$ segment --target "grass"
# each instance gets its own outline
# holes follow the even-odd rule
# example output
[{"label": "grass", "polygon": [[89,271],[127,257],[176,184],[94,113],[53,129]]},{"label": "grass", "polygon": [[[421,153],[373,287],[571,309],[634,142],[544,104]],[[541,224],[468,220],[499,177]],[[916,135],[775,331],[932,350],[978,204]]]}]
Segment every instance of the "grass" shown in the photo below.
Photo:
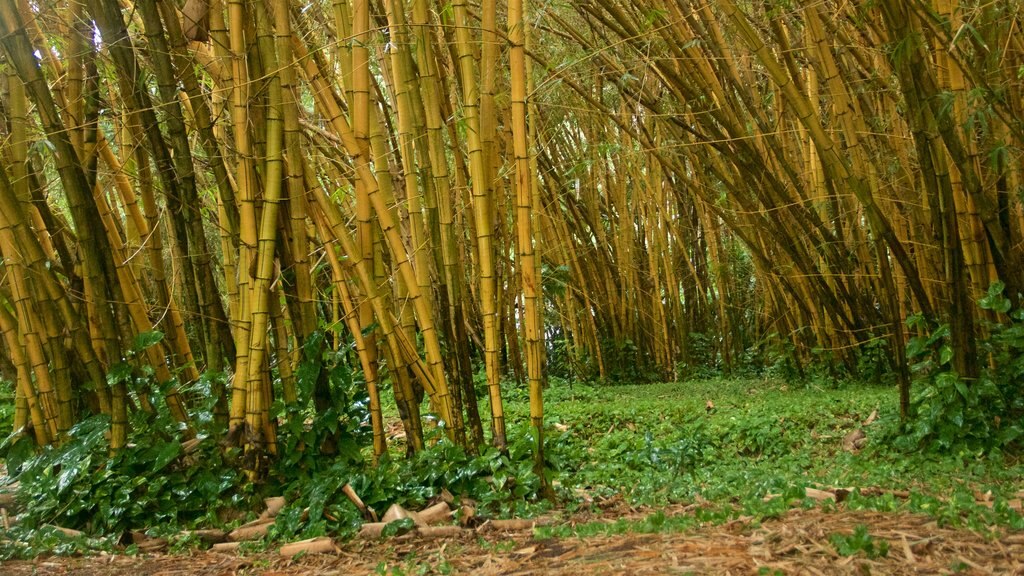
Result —
[{"label": "grass", "polygon": [[[547,456],[560,492],[570,509],[587,509],[587,502],[622,496],[630,505],[657,508],[679,503],[702,503],[695,515],[675,519],[656,512],[641,520],[571,528],[546,528],[544,534],[678,530],[703,522],[722,522],[744,515],[763,519],[784,513],[796,500],[807,506],[819,505],[803,498],[805,487],[877,488],[910,491],[909,497],[851,495],[844,507],[924,513],[947,525],[984,531],[994,526],[1024,529],[1024,518],[1007,505],[1024,489],[1024,466],[1020,460],[1006,456],[976,456],[899,453],[889,445],[898,427],[895,389],[854,384],[831,388],[792,386],[766,380],[716,380],[635,386],[552,386],[546,398]],[[868,442],[858,454],[843,450],[843,437],[860,427],[866,432]],[[506,408],[511,422],[525,422],[528,414],[525,402],[511,401]],[[977,501],[976,495],[990,492],[991,507]],[[876,421],[862,425],[877,410]]]}]

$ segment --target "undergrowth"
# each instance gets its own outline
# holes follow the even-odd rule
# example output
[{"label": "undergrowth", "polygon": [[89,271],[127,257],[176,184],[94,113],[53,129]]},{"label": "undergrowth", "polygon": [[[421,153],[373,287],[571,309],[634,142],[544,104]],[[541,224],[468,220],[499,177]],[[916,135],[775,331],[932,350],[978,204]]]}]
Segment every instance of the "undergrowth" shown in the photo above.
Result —
[{"label": "undergrowth", "polygon": [[[993,527],[1024,528],[1024,520],[1012,503],[1024,486],[1024,464],[1005,451],[910,450],[893,440],[906,437],[898,418],[895,391],[890,387],[845,384],[826,387],[761,380],[714,379],[697,382],[598,387],[555,380],[547,392],[546,471],[557,497],[554,502],[541,498],[540,482],[532,473],[528,403],[513,393],[505,407],[512,442],[506,454],[490,448],[473,455],[450,443],[438,429],[429,440],[430,447],[409,460],[396,452],[372,467],[367,447],[316,459],[315,453],[277,462],[265,484],[252,485],[234,471],[232,452],[209,440],[201,440],[195,453],[184,454],[179,432],[168,418],[134,423],[130,447],[111,460],[106,459],[103,419],[89,419],[73,429],[71,441],[37,454],[19,441],[6,448],[10,475],[20,478],[19,500],[31,504],[8,533],[0,533],[0,558],[101,549],[127,543],[130,529],[168,537],[181,548],[199,543],[173,540],[182,528],[230,527],[256,517],[263,496],[284,494],[290,504],[281,512],[267,542],[325,535],[350,536],[363,520],[341,490],[349,483],[366,504],[381,512],[393,502],[414,510],[447,490],[460,502],[472,502],[482,517],[526,517],[551,512],[614,515],[623,509],[648,507],[650,513],[639,518],[538,528],[538,536],[682,530],[746,516],[759,520],[781,516],[793,506],[836,506],[805,499],[805,487],[840,487],[854,490],[842,505],[848,508],[924,513],[944,524],[986,531]],[[864,430],[867,442],[858,454],[843,450],[843,438],[856,429]],[[360,386],[352,374],[337,374],[333,384],[338,394]],[[356,435],[362,419],[350,412],[338,424],[344,434]],[[302,435],[309,447],[331,431],[299,429],[283,433]],[[85,538],[66,538],[53,525],[85,530]],[[866,551],[860,539],[835,543]],[[858,493],[865,488],[883,489],[876,497]],[[885,490],[908,490],[907,498]],[[978,503],[978,493],[987,494],[988,503]],[[687,514],[672,514],[687,505]]]}]

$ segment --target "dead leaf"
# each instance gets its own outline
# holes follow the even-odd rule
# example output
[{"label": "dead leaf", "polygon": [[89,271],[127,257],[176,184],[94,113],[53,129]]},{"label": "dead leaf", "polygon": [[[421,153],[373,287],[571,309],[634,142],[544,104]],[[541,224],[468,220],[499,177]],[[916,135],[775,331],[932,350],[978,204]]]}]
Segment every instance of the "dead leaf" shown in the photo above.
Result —
[{"label": "dead leaf", "polygon": [[878,413],[877,408],[870,413],[867,419],[862,422],[862,425],[867,426],[874,422],[878,418]]},{"label": "dead leaf", "polygon": [[862,429],[858,429],[846,435],[843,440],[843,450],[850,452],[858,452],[866,443],[867,439],[865,434]]}]

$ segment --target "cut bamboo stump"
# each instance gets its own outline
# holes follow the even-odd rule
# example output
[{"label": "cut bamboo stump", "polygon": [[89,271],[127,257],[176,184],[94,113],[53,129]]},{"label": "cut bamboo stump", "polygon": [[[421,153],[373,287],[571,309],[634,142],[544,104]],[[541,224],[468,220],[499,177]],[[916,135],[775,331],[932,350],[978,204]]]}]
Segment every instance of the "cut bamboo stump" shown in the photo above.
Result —
[{"label": "cut bamboo stump", "polygon": [[260,519],[275,518],[277,515],[284,507],[287,503],[285,498],[280,496],[276,497],[269,497],[264,500],[266,507],[265,511],[260,515]]}]

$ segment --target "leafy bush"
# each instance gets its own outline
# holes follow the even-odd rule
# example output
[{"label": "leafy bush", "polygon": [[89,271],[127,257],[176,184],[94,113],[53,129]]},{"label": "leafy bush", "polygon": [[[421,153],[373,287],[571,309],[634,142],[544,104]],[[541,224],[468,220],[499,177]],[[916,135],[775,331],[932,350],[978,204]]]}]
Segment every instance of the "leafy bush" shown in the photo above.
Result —
[{"label": "leafy bush", "polygon": [[19,500],[33,503],[18,519],[24,528],[38,528],[48,523],[83,530],[89,533],[119,535],[130,529],[162,524],[176,525],[197,520],[214,512],[233,496],[241,494],[242,477],[232,467],[223,464],[220,449],[209,439],[201,441],[196,452],[186,457],[178,437],[169,431],[167,422],[146,423],[137,421],[128,446],[109,459],[105,435],[110,426],[107,416],[94,416],[83,421],[72,428],[66,441],[58,447],[48,447],[33,456],[25,438],[15,441],[6,453],[9,473],[19,481]]},{"label": "leafy bush", "polygon": [[[446,490],[458,498],[471,498],[476,504],[477,513],[484,516],[522,515],[547,504],[540,500],[540,480],[533,472],[532,437],[526,426],[510,430],[507,454],[488,446],[480,455],[472,455],[442,436],[435,443],[409,459],[384,458],[374,467],[350,464],[339,459],[309,475],[302,475],[281,488],[289,503],[278,516],[271,536],[279,538],[312,537],[326,534],[353,535],[363,523],[358,511],[343,493],[342,488],[348,483],[366,505],[381,513],[394,503],[410,509],[420,508]],[[545,444],[554,454],[560,454],[557,437]]]},{"label": "leafy bush", "polygon": [[15,385],[11,382],[0,380],[0,430],[9,430],[13,429],[15,408]]},{"label": "leafy bush", "polygon": [[[279,420],[278,439],[280,457],[274,461],[273,474],[281,481],[314,474],[319,470],[333,466],[337,459],[351,465],[363,464],[362,450],[372,441],[372,430],[369,425],[368,396],[361,372],[354,372],[347,361],[344,348],[336,351],[326,345],[324,332],[316,331],[308,337],[304,345],[302,357],[295,374],[297,401],[288,405],[278,398],[271,407],[271,417]],[[318,410],[314,398],[319,384],[329,397],[328,405]]]},{"label": "leafy bush", "polygon": [[913,362],[912,370],[916,376],[911,406],[913,416],[905,435],[900,440],[904,447],[973,454],[1019,448],[1024,432],[1024,385],[1024,310],[1011,310],[1011,302],[1003,295],[1004,285],[996,282],[979,302],[980,307],[1006,316],[1006,321],[988,326],[989,337],[979,342],[980,364],[986,364],[986,356],[993,358],[992,367],[985,368],[977,381],[968,382],[954,371],[952,363],[954,353],[950,339],[950,327],[945,324],[930,328],[921,316],[910,317],[907,324],[926,335],[910,339],[907,349],[908,358]]},{"label": "leafy bush", "polygon": [[785,432],[779,417],[765,414],[753,414],[741,419],[732,419],[727,427],[721,444],[740,456],[760,458],[761,457],[776,457],[788,453],[792,448],[785,437]]}]

